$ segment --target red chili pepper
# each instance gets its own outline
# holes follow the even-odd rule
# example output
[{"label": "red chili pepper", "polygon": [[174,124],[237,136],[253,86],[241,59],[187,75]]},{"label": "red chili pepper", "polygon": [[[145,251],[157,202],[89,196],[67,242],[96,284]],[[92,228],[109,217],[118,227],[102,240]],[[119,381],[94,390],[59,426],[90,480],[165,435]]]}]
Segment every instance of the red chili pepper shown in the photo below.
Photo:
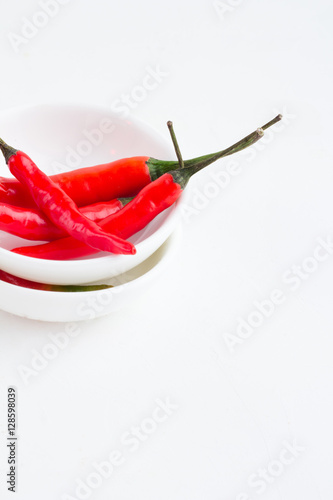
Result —
[{"label": "red chili pepper", "polygon": [[[18,207],[4,203],[0,203],[0,230],[4,231],[11,234],[28,240],[41,241],[50,241],[61,238],[66,237],[67,233],[53,224],[39,209],[27,208]],[[121,209],[130,199],[116,199],[109,202],[102,202],[80,208],[80,212],[88,218],[95,222],[98,222]]]},{"label": "red chili pepper", "polygon": [[94,248],[100,250],[115,253],[135,254],[135,247],[129,242],[127,242],[113,235],[105,233],[97,224],[84,216],[78,209],[76,205],[70,197],[45,174],[36,165],[26,154],[22,152],[10,147],[0,139],[0,147],[4,155],[9,168],[13,175],[28,188],[36,204],[51,221],[57,226],[65,230],[68,234]]},{"label": "red chili pepper", "polygon": [[[122,159],[109,163],[79,169],[49,176],[51,179],[69,195],[78,206],[84,206],[103,201],[108,201],[112,199],[123,197],[131,197],[137,194],[142,187],[151,181],[149,165],[145,163],[150,159],[147,157],[136,157]],[[25,186],[20,183],[15,179],[0,177],[0,183],[2,187],[0,191],[0,200],[17,206],[30,207],[35,207],[34,200]],[[150,171],[158,170],[154,166]]]},{"label": "red chili pepper", "polygon": [[102,284],[96,285],[54,285],[44,284],[32,281],[17,277],[2,270],[0,270],[0,280],[16,286],[38,290],[46,291],[67,292],[83,292],[99,290],[107,289],[114,287],[111,285]]},{"label": "red chili pepper", "polygon": [[[176,170],[168,172],[144,187],[137,196],[120,211],[108,217],[98,224],[104,229],[123,238],[128,238],[142,229],[160,213],[174,203],[179,197],[192,175],[199,171],[207,165],[207,158],[193,160],[192,165]],[[40,245],[22,247],[11,250],[19,254],[38,258],[56,260],[64,260],[82,257],[96,253],[95,250],[72,238],[68,237],[52,242]],[[274,124],[281,119],[281,115],[278,116],[262,127],[227,149],[223,153],[223,157],[246,148],[254,143],[264,135],[263,130]]]},{"label": "red chili pepper", "polygon": [[[173,204],[178,198],[182,191],[181,186],[173,180],[173,176],[167,173],[143,188],[138,195],[121,210],[103,220],[99,224],[103,229],[125,238],[129,237],[142,229],[158,214]],[[67,237],[45,244],[23,247],[14,249],[13,252],[24,255],[46,259],[61,260],[78,258],[96,253],[96,250],[73,238]]]},{"label": "red chili pepper", "polygon": [[[167,172],[176,169],[180,164],[176,161],[164,161],[145,156],[127,158],[96,166],[83,168],[51,176],[52,180],[64,190],[75,202],[79,206],[85,206],[100,201],[106,201],[117,198],[135,196],[143,187]],[[3,187],[0,191],[0,200],[18,206],[33,207],[34,203],[29,191],[16,180],[0,177],[0,183]],[[184,161],[184,167],[195,166],[203,168],[223,157],[238,152],[237,148],[246,138],[238,142],[231,148],[215,153]],[[261,128],[264,129],[281,119],[281,114],[270,122]]]}]

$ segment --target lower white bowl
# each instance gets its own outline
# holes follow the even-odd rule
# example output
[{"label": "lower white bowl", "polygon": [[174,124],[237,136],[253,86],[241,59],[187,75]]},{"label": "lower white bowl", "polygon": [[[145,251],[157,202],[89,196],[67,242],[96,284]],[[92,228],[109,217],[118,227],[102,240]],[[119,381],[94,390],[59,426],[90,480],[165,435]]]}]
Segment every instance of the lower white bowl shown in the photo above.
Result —
[{"label": "lower white bowl", "polygon": [[21,287],[0,281],[0,309],[12,314],[35,320],[54,322],[72,322],[93,319],[116,311],[126,306],[137,297],[142,295],[170,262],[175,253],[180,237],[180,229],[177,229],[151,256],[133,269],[102,283],[113,284],[113,288],[103,290],[84,292],[64,292],[44,291]]}]

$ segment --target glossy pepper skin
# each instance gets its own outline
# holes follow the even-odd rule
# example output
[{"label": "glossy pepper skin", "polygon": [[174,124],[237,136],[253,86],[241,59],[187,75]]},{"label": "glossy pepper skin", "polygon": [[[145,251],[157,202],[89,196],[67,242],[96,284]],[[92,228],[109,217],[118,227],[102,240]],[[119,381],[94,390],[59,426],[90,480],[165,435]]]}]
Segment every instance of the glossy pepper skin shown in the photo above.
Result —
[{"label": "glossy pepper skin", "polygon": [[[105,219],[99,223],[102,228],[124,238],[128,238],[142,229],[161,212],[172,205],[179,197],[182,191],[181,186],[175,182],[171,174],[167,173],[143,188],[138,195],[121,210]],[[58,260],[63,260],[79,258],[94,254],[97,251],[74,238],[68,237],[45,244],[18,248],[12,251],[19,254],[45,259]]]},{"label": "glossy pepper skin", "polygon": [[[79,207],[89,205],[98,202],[123,197],[133,197],[147,184],[155,177],[166,172],[169,166],[159,168],[155,165],[149,166],[149,157],[144,156],[126,158],[103,164],[74,170],[50,176],[52,180],[68,194]],[[24,185],[20,184],[17,180],[8,178],[0,177],[0,201],[13,204],[17,206],[30,207],[34,207],[35,203],[31,195]]]},{"label": "glossy pepper skin", "polygon": [[[50,241],[61,238],[66,237],[67,233],[53,224],[39,209],[18,207],[4,203],[0,203],[0,230],[4,231],[10,234],[32,241]],[[88,218],[96,222],[98,222],[121,209],[127,200],[116,199],[109,202],[103,202],[90,205],[80,208],[80,212]]]},{"label": "glossy pepper skin", "polygon": [[75,238],[96,249],[113,253],[132,254],[136,252],[135,248],[131,243],[113,235],[105,233],[97,224],[84,216],[70,197],[43,172],[37,166],[28,155],[21,151],[16,150],[0,140],[0,147],[5,157],[8,166],[12,174],[23,184],[27,187],[36,204],[49,219],[58,227],[62,229]]},{"label": "glossy pepper skin", "polygon": [[103,285],[105,284],[96,285],[50,285],[32,281],[21,278],[8,273],[0,269],[0,280],[13,285],[32,289],[44,291],[59,292],[86,292],[100,290],[108,289],[114,287],[111,285]]}]

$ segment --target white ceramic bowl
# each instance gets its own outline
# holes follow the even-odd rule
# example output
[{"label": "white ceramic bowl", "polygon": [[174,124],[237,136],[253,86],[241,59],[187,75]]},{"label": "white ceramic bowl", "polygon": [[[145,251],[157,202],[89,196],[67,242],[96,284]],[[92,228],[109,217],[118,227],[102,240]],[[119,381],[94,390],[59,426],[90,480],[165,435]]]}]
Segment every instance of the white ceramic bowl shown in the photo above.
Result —
[{"label": "white ceramic bowl", "polygon": [[105,280],[104,283],[114,285],[113,288],[103,290],[84,292],[62,292],[44,291],[21,287],[0,281],[0,309],[15,315],[35,320],[54,322],[73,322],[92,319],[117,311],[129,305],[137,297],[141,297],[168,266],[175,254],[181,237],[181,232],[179,227],[151,256],[139,265],[123,274],[109,280]]},{"label": "white ceramic bowl", "polygon": [[[108,109],[95,107],[74,105],[38,105],[2,112],[0,119],[0,136],[9,144],[18,149],[25,151],[37,164],[40,168],[50,175],[63,171],[107,162],[124,157],[139,156],[149,156],[161,159],[175,159],[172,145],[168,138],[167,125],[165,139],[148,126],[136,120],[122,118]],[[108,278],[121,274],[138,265],[155,252],[171,234],[177,223],[179,216],[181,199],[171,207],[162,213],[145,228],[130,239],[135,245],[138,252],[134,255],[115,255],[100,253],[87,258],[68,261],[55,261],[32,258],[12,253],[10,249],[19,246],[34,244],[0,231],[0,268],[14,275],[42,283],[65,284],[80,284]],[[0,158],[0,176],[11,177],[4,160]]]}]

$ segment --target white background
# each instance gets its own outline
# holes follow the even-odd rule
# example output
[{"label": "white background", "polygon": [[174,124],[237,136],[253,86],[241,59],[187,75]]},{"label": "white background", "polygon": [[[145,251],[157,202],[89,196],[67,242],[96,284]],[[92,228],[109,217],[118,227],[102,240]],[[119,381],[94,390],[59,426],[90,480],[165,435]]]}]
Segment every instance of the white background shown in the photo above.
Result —
[{"label": "white background", "polygon": [[[1,52],[0,109],[40,102],[67,102],[103,105],[108,109],[126,95],[131,96],[130,116],[142,119],[167,136],[166,121],[172,118],[185,159],[222,149],[282,112],[285,118],[252,152],[234,157],[238,174],[210,200],[204,195],[213,173],[226,168],[229,160],[219,162],[190,181],[192,214],[183,220],[182,243],[170,268],[122,312],[74,325],[79,333],[59,355],[26,381],[20,376],[19,366],[30,366],[37,350],[40,354],[53,334],[64,332],[65,325],[21,319],[1,311],[0,386],[0,440],[1,498],[14,498],[6,489],[6,395],[8,384],[17,386],[19,427],[17,500],[54,500],[80,498],[131,500],[295,500],[332,499],[332,420],[332,332],[333,263],[332,254],[309,271],[318,242],[333,237],[332,100],[332,3],[328,0],[249,0],[153,2],[149,0],[119,2],[71,0],[29,38],[14,44],[12,34],[21,35],[25,19],[34,20],[43,3],[33,0],[10,2],[1,0],[0,38]],[[255,302],[267,301],[277,288],[285,300],[244,339],[237,334],[238,325],[257,309]],[[134,451],[121,437],[135,426],[145,425],[161,401],[169,400],[174,407],[164,422],[159,422],[151,434],[145,434]],[[106,461],[114,449],[123,456],[122,464],[94,490],[75,492],[79,478],[86,483],[95,471],[93,463]],[[150,68],[161,72],[160,82],[139,102],[134,99]],[[296,265],[306,266],[295,291],[286,274]],[[232,350],[226,333],[239,340]],[[198,209],[198,191],[207,199]]]}]

